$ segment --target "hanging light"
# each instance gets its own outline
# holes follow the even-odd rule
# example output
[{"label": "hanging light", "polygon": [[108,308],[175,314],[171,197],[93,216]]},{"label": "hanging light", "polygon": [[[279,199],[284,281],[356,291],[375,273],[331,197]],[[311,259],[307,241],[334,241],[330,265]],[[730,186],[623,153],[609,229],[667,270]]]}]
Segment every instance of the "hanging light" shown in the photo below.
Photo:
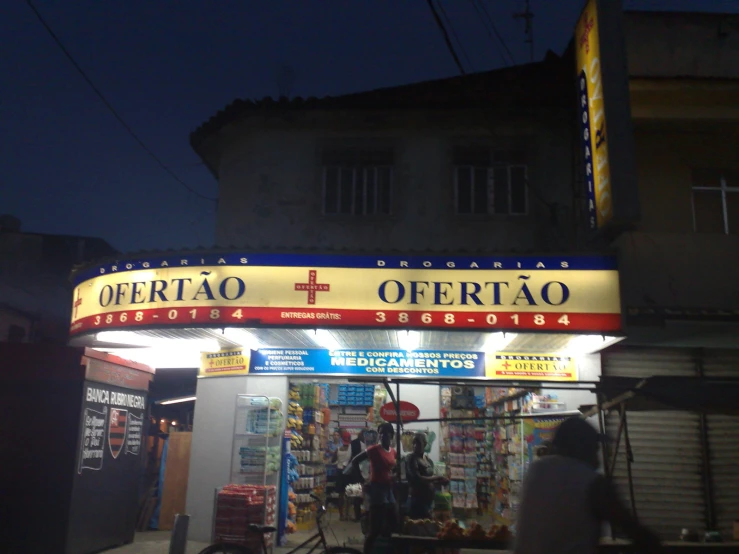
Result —
[{"label": "hanging light", "polygon": [[408,352],[416,350],[420,346],[421,338],[421,333],[417,331],[397,331],[397,341],[400,348]]}]

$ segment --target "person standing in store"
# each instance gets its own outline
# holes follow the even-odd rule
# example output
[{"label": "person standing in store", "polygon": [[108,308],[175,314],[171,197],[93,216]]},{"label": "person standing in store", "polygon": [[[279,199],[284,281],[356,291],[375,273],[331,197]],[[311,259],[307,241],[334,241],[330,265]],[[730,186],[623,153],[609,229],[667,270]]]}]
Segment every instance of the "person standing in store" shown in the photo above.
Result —
[{"label": "person standing in store", "polygon": [[636,552],[649,554],[661,551],[659,539],[632,516],[622,503],[610,482],[598,472],[599,464],[598,451],[600,441],[604,439],[593,427],[580,417],[573,417],[564,421],[557,430],[547,455],[532,463],[524,479],[521,501],[516,522],[516,537],[514,554],[596,554],[600,540],[602,524],[608,522],[626,533],[635,543]]},{"label": "person standing in store", "polygon": [[[366,448],[364,440],[365,436],[365,430],[361,429],[358,433],[355,439],[351,441],[351,458],[353,459],[363,452],[364,452]],[[350,474],[345,476],[344,484],[347,486],[359,483],[364,484],[364,479],[360,470],[352,470]],[[354,521],[360,521],[362,504],[362,497],[358,498],[352,498],[348,502],[353,505],[354,513]],[[347,520],[348,518],[348,505],[347,507]]]},{"label": "person standing in store", "polygon": [[333,432],[331,441],[328,444],[324,456],[327,463],[336,463],[337,452],[344,444],[342,437],[342,429],[338,429]]},{"label": "person standing in store", "polygon": [[339,495],[338,506],[339,508],[340,520],[344,521],[348,519],[348,505],[346,501],[345,491],[348,484],[348,477],[343,473],[352,460],[350,443],[351,435],[348,433],[343,433],[343,445],[336,452],[336,464],[338,472],[337,486],[337,491]]},{"label": "person standing in store", "polygon": [[359,465],[365,460],[369,460],[370,466],[370,480],[368,490],[370,501],[369,528],[365,541],[364,550],[365,554],[370,554],[375,541],[380,536],[389,536],[396,528],[398,519],[396,503],[394,492],[394,481],[393,472],[396,466],[397,458],[396,450],[391,447],[395,432],[391,423],[384,423],[378,427],[380,443],[372,446],[351,460],[352,471],[359,471]]},{"label": "person standing in store", "polygon": [[448,484],[446,477],[434,475],[434,463],[425,452],[427,442],[426,433],[416,433],[413,439],[413,450],[406,458],[406,474],[410,489],[407,507],[407,516],[412,519],[430,519],[432,515],[436,493],[436,486]]}]

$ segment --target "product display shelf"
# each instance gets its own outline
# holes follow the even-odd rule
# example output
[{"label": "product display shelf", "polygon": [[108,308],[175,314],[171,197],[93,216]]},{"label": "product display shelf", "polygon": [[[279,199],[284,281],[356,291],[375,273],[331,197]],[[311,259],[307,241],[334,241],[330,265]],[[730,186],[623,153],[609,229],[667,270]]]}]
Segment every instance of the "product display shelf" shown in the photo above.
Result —
[{"label": "product display shelf", "polygon": [[493,440],[495,485],[496,495],[493,512],[496,519],[500,522],[510,526],[514,525],[516,514],[520,500],[520,491],[526,467],[525,445],[523,419],[513,419],[513,416],[520,414],[527,401],[528,392],[509,388],[497,397],[488,398],[489,405],[487,411],[489,415],[502,418],[489,423],[487,441]]},{"label": "product display shelf", "polygon": [[276,485],[279,479],[281,465],[282,437],[284,431],[281,400],[264,396],[246,395],[237,395],[232,446],[232,458],[230,480],[232,484],[272,486]]},{"label": "product display shelf", "polygon": [[328,426],[330,415],[328,408],[328,385],[314,384],[295,384],[291,385],[288,425],[292,432],[291,445],[292,454],[298,459],[297,471],[300,477],[290,484],[294,509],[295,525],[297,530],[312,530],[315,526],[315,509],[314,502],[310,495],[322,493],[326,485],[326,466],[324,457],[328,436]]}]

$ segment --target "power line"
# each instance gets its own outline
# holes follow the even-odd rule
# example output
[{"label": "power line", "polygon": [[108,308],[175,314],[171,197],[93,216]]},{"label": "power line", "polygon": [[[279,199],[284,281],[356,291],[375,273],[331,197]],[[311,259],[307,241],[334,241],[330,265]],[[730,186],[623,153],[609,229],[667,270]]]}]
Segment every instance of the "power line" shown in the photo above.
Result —
[{"label": "power line", "polygon": [[510,64],[509,60],[506,58],[506,54],[504,50],[496,39],[492,30],[490,26],[487,22],[485,17],[477,0],[472,0],[472,4],[480,19],[488,35],[497,49],[500,55],[504,65],[509,66]]},{"label": "power line", "polygon": [[484,0],[473,0],[473,3],[478,3],[494,34],[500,44],[507,54],[510,60],[511,64],[515,65],[515,59],[510,50],[507,44],[498,30],[495,24],[493,19],[487,9],[485,5]]},{"label": "power line", "polygon": [[441,0],[437,0],[438,5],[442,15],[446,21],[448,26],[462,53],[462,54],[470,68],[474,71],[474,68],[470,58],[466,51],[462,42],[459,38],[454,27],[450,17],[448,15]]},{"label": "power line", "polygon": [[217,199],[205,196],[192,188],[174,173],[138,136],[120,115],[87,75],[51,28],[31,1],[32,0],[26,0],[27,4],[35,14],[37,18],[60,49],[78,72],[111,113],[127,132],[158,165],[179,184],[192,194],[202,199],[217,203]]},{"label": "power line", "polygon": [[449,35],[433,3],[433,0],[427,0],[427,4],[431,10],[437,24],[443,35],[445,43],[462,75],[466,74],[463,66],[459,58],[449,37]]}]

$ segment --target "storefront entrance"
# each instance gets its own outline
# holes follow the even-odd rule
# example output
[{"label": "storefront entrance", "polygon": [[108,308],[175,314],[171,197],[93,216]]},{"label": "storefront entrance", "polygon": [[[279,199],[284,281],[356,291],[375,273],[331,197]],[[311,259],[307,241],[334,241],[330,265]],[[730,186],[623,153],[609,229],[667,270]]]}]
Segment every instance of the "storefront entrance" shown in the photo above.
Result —
[{"label": "storefront entrance", "polygon": [[[270,255],[233,253],[183,256],[102,264],[78,272],[72,328],[74,341],[159,367],[200,367],[187,492],[191,539],[205,541],[247,533],[245,523],[221,510],[230,494],[254,503],[250,522],[273,524],[280,530],[278,541],[291,540],[316,525],[311,495],[318,493],[332,508],[331,518],[348,529],[347,536],[361,538],[353,503],[361,503],[361,474],[347,480],[340,477],[353,441],[366,429],[365,449],[383,420],[396,424],[400,459],[410,453],[414,433],[422,431],[436,472],[447,477],[434,502],[434,516],[514,525],[518,490],[527,466],[557,420],[594,401],[592,385],[601,376],[599,350],[620,340],[620,307],[615,260],[605,257],[438,258]],[[405,476],[402,462],[397,493],[402,506]]]}]

